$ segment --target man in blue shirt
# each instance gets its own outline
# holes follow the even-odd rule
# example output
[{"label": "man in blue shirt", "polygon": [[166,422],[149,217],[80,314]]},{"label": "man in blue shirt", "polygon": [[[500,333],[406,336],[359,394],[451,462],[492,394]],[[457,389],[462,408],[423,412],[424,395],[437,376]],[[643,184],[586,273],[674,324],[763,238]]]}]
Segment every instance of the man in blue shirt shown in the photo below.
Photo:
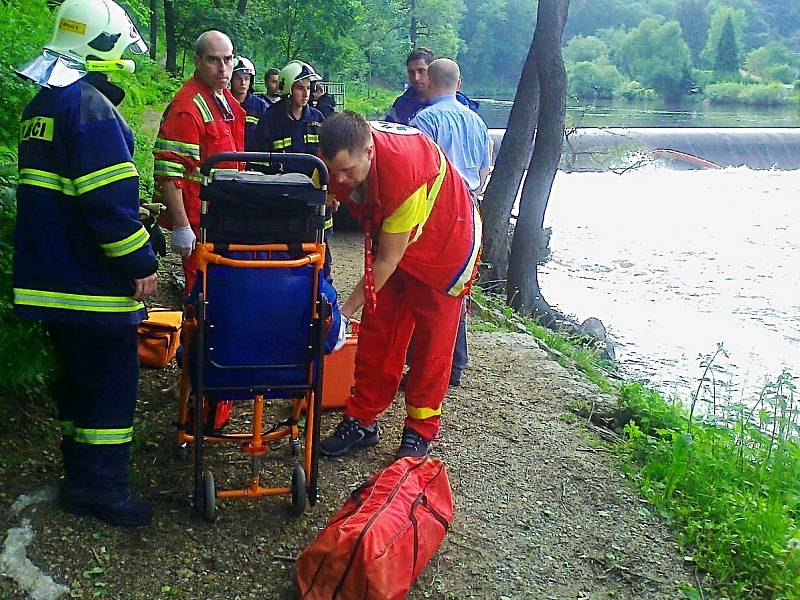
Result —
[{"label": "man in blue shirt", "polygon": [[[411,119],[410,125],[420,130],[437,143],[460,175],[475,200],[484,188],[491,162],[491,142],[486,125],[479,116],[456,99],[456,94],[461,82],[459,66],[451,59],[438,59],[431,62],[427,71],[428,82],[427,97],[430,104]],[[450,377],[450,385],[460,385],[462,374],[467,365],[468,359],[466,336],[466,298],[458,330]]]},{"label": "man in blue shirt", "polygon": [[[395,100],[386,117],[386,121],[408,125],[411,119],[421,110],[429,105],[427,92],[428,88],[428,67],[434,60],[434,55],[432,51],[424,47],[414,48],[407,58],[406,62],[409,85],[405,92]],[[457,100],[474,111],[478,109],[479,103],[470,99],[465,95],[457,91],[456,96]]]},{"label": "man in blue shirt", "polygon": [[461,82],[459,66],[451,59],[436,59],[428,67],[428,77],[429,81],[427,94],[430,104],[411,119],[410,125],[422,131],[438,144],[464,180],[473,196],[477,196],[482,191],[488,175],[491,158],[491,143],[487,127],[480,117],[457,100],[456,93]]}]

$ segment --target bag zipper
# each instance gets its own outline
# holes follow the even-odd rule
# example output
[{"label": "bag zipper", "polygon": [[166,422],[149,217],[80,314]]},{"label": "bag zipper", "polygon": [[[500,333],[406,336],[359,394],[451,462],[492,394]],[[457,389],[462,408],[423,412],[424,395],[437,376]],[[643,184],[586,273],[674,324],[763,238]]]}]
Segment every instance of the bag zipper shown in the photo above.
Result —
[{"label": "bag zipper", "polygon": [[356,554],[366,534],[371,526],[389,505],[410,475],[412,471],[418,468],[427,462],[427,457],[407,470],[396,484],[383,504],[373,515],[365,525],[356,541],[345,569],[339,581],[333,591],[332,600],[335,600],[340,591],[342,586],[350,571],[355,560]]}]

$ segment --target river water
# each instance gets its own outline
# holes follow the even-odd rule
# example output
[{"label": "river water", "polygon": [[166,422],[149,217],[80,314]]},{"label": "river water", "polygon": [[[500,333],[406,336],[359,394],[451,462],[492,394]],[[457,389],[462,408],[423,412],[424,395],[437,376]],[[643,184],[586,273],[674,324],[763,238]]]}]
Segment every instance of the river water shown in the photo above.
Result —
[{"label": "river water", "polygon": [[551,258],[540,270],[541,288],[548,301],[581,320],[593,315],[603,321],[617,347],[617,356],[626,375],[651,381],[664,391],[688,396],[700,374],[698,355],[714,352],[717,342],[723,342],[730,358],[724,361],[730,381],[750,398],[766,377],[774,377],[785,367],[800,375],[800,171],[755,171],[743,168],[714,171],[674,171],[651,166],[619,175],[611,173],[557,173],[546,216],[546,226],[552,227]]},{"label": "river water", "polygon": [[[631,103],[623,101],[608,101],[589,106],[568,106],[565,118],[565,127],[792,127],[800,125],[800,105],[775,107],[709,105],[702,103],[694,103],[676,107],[665,107],[652,103]],[[489,128],[505,128],[512,103],[508,101],[480,99],[479,113]]]}]

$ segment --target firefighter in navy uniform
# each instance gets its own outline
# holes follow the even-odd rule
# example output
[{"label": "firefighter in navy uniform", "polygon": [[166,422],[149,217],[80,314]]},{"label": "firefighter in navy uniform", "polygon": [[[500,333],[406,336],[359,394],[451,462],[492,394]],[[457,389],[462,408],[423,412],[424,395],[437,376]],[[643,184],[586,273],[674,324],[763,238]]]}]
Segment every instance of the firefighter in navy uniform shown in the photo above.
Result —
[{"label": "firefighter in navy uniform", "polygon": [[151,522],[152,506],[131,494],[129,483],[129,455],[138,382],[137,325],[147,314],[141,299],[156,292],[156,263],[147,232],[139,220],[138,174],[132,161],[133,135],[115,107],[125,94],[95,70],[132,71],[135,63],[119,58],[128,47],[142,54],[148,49],[124,10],[111,0],[65,0],[57,13],[53,36],[41,55],[17,71],[42,88],[23,112],[19,145],[19,170],[13,280],[15,309],[20,318],[43,321],[63,367],[54,392],[62,428],[62,451],[65,475],[58,499],[67,512],[92,516],[117,526],[140,526]]},{"label": "firefighter in navy uniform", "polygon": [[266,101],[253,93],[253,84],[256,74],[256,70],[252,62],[244,56],[238,56],[232,74],[230,86],[233,95],[246,112],[246,119],[244,145],[246,151],[254,151],[254,136],[259,119],[269,107]]},{"label": "firefighter in navy uniform", "polygon": [[[279,93],[284,97],[266,111],[259,121],[254,138],[254,151],[267,152],[303,153],[317,155],[319,144],[319,127],[324,118],[322,113],[309,105],[312,86],[322,79],[309,64],[293,59],[279,73]],[[331,280],[331,258],[329,244],[326,244],[326,253],[324,271],[326,279]],[[290,163],[285,166],[288,171],[304,172],[304,167],[293,167]],[[328,219],[325,224],[327,238],[333,225],[332,219]],[[274,167],[267,167],[265,171],[273,173],[279,170]],[[304,173],[313,179],[316,173]],[[262,170],[257,164],[253,166]]]},{"label": "firefighter in navy uniform", "polygon": [[321,112],[309,105],[312,86],[322,79],[309,64],[297,60],[289,62],[281,71],[279,78],[279,92],[283,98],[266,111],[259,121],[254,138],[254,150],[261,152],[281,152],[304,153],[316,155],[319,144],[319,127],[324,118]]}]

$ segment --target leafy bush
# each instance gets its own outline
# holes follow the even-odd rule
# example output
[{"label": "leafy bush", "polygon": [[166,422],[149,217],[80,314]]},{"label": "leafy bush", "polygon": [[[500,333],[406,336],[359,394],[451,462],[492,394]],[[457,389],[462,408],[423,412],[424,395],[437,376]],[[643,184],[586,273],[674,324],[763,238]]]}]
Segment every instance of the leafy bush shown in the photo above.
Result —
[{"label": "leafy bush", "polygon": [[740,93],[740,101],[748,104],[760,106],[776,106],[788,104],[787,92],[780,83],[775,82],[767,84],[762,84],[748,85],[743,87]]},{"label": "leafy bush", "polygon": [[620,96],[629,101],[646,101],[655,99],[656,95],[655,91],[649,88],[646,88],[636,81],[627,81],[617,88],[615,95]]},{"label": "leafy bush", "polygon": [[613,65],[596,62],[581,61],[567,66],[568,87],[568,95],[584,100],[601,99],[608,99],[613,97],[615,89],[624,84],[625,78]]},{"label": "leafy bush", "polygon": [[705,94],[712,104],[731,104],[739,102],[741,90],[745,85],[733,82],[724,82],[722,83],[709,84],[705,89]]},{"label": "leafy bush", "polygon": [[347,82],[346,109],[362,114],[368,118],[383,118],[387,113],[395,98],[401,93],[396,90],[384,88],[377,86],[371,86],[362,82]]},{"label": "leafy bush", "polygon": [[764,78],[769,81],[784,83],[792,83],[798,75],[798,68],[786,64],[777,64],[765,69]]},{"label": "leafy bush", "polygon": [[0,87],[3,91],[3,109],[0,113],[0,145],[9,146],[16,144],[20,115],[23,108],[35,93],[36,89],[17,76],[14,70],[41,52],[42,45],[47,41],[52,31],[52,15],[45,0],[29,0],[25,2],[2,2],[0,13],[0,45]]}]

